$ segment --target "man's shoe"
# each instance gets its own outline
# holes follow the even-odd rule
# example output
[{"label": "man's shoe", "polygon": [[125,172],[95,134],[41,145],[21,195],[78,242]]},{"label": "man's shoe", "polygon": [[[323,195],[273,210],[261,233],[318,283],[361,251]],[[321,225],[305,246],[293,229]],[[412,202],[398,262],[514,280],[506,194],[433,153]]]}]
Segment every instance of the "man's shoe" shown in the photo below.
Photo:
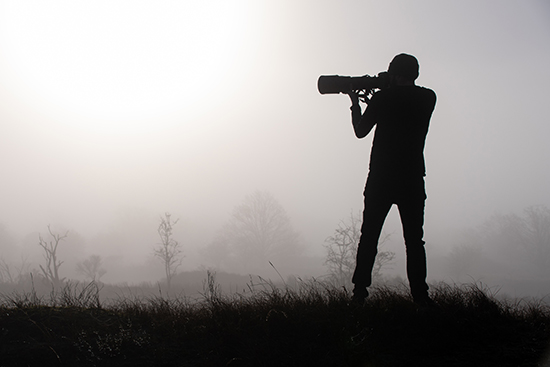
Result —
[{"label": "man's shoe", "polygon": [[365,287],[355,287],[353,291],[352,302],[352,303],[360,305],[363,305],[369,293],[368,292]]}]

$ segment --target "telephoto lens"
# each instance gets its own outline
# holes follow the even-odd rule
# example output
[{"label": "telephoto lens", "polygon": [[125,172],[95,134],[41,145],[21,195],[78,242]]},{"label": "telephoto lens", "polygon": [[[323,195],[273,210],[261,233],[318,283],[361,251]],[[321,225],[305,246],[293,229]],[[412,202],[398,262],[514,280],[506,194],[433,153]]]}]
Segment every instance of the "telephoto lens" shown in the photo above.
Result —
[{"label": "telephoto lens", "polygon": [[330,75],[321,75],[318,80],[318,91],[322,94],[331,94],[346,93],[350,91],[363,90],[368,92],[374,89],[381,89],[387,87],[389,83],[389,79],[386,72],[381,72],[375,77],[367,75],[355,77],[350,76]]}]

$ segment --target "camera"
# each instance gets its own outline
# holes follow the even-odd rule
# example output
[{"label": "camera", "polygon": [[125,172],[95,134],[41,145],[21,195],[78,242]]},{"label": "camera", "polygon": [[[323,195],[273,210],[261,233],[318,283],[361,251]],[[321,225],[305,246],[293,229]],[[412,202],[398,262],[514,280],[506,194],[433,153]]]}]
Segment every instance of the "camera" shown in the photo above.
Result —
[{"label": "camera", "polygon": [[383,89],[389,86],[390,79],[387,72],[381,72],[376,76],[367,75],[354,77],[352,76],[328,75],[321,75],[318,80],[318,91],[322,94],[331,94],[346,93],[350,91],[364,91],[364,96],[372,93],[377,89]]}]

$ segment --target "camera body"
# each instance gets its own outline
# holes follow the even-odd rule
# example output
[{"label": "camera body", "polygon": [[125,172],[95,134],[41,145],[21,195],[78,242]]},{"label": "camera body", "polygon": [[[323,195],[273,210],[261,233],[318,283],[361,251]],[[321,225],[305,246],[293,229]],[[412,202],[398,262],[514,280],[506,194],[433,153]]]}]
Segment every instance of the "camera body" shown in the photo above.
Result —
[{"label": "camera body", "polygon": [[318,91],[322,94],[330,94],[347,93],[351,91],[363,91],[367,95],[372,93],[376,89],[383,89],[389,87],[390,81],[389,75],[385,72],[381,72],[376,76],[371,76],[367,75],[355,77],[351,76],[329,75],[321,75],[318,80]]}]

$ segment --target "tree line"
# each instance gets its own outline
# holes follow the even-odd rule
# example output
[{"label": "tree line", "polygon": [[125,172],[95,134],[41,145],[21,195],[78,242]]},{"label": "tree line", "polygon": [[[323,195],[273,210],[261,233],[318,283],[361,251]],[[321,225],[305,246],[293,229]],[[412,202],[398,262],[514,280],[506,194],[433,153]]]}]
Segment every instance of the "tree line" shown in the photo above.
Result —
[{"label": "tree line", "polygon": [[[245,197],[243,201],[233,209],[227,221],[217,233],[213,241],[202,249],[202,256],[211,262],[213,269],[244,274],[255,274],[263,268],[292,261],[299,261],[304,245],[300,233],[294,228],[288,215],[283,207],[269,192],[257,191]],[[449,271],[456,280],[469,273],[476,263],[483,259],[487,251],[497,248],[498,256],[491,253],[491,257],[505,256],[532,267],[542,274],[550,274],[550,211],[545,205],[525,208],[523,215],[511,214],[494,216],[476,228],[467,230],[459,242],[452,247],[447,257]],[[326,271],[325,279],[334,285],[349,288],[355,264],[355,256],[360,235],[361,220],[359,215],[351,213],[349,217],[341,220],[323,244],[325,252],[324,264]],[[174,235],[174,229],[180,222],[169,213],[164,213],[159,219],[157,226],[158,243],[152,244],[152,254],[163,266],[165,283],[170,289],[173,280],[180,270],[185,256],[184,243]],[[60,270],[66,264],[59,254],[59,249],[71,234],[67,232],[57,233],[48,225],[46,235],[38,234],[37,243],[42,252],[43,261],[35,275],[56,287],[64,283],[66,279]],[[99,282],[107,272],[100,254],[94,254],[76,263],[75,270],[88,281]],[[373,272],[374,282],[383,280],[384,271],[390,268],[395,259],[395,252],[384,250],[384,245],[390,238],[390,234],[383,234],[380,240],[379,251]],[[30,273],[30,264],[22,260],[20,267],[9,263],[0,257],[0,282],[14,283]]]}]

